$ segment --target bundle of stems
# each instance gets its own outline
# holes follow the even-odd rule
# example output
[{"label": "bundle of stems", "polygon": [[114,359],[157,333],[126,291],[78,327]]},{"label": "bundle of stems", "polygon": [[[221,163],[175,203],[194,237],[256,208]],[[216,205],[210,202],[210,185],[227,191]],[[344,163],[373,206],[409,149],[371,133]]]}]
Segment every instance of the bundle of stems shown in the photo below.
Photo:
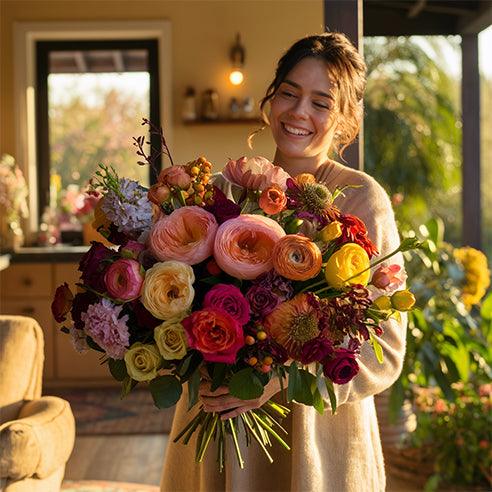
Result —
[{"label": "bundle of stems", "polygon": [[248,411],[236,417],[224,420],[220,419],[220,413],[206,413],[201,405],[198,413],[174,439],[175,443],[181,440],[186,445],[196,431],[197,433],[195,461],[201,463],[212,439],[217,443],[217,462],[221,473],[225,466],[227,442],[232,443],[239,466],[244,469],[244,464],[238,437],[240,433],[244,432],[247,447],[253,440],[257,442],[265,454],[266,458],[272,463],[273,459],[267,448],[272,446],[272,438],[289,451],[289,446],[279,434],[288,435],[286,431],[279,422],[278,418],[284,418],[291,412],[288,408],[278,403],[269,400],[261,408]]}]

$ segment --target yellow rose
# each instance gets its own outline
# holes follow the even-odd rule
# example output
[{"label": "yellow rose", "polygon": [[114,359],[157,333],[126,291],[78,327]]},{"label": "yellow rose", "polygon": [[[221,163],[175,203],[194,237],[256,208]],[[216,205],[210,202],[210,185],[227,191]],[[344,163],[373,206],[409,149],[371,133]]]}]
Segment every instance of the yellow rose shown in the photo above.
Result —
[{"label": "yellow rose", "polygon": [[135,342],[127,351],[124,356],[127,371],[131,378],[138,381],[147,381],[155,378],[161,362],[161,356],[156,346],[155,345],[143,344],[139,342]]},{"label": "yellow rose", "polygon": [[391,299],[387,296],[384,295],[379,297],[373,301],[373,305],[378,309],[384,311],[390,310],[392,308]]},{"label": "yellow rose", "polygon": [[414,297],[413,293],[408,290],[402,290],[394,293],[391,297],[391,303],[394,309],[401,311],[408,311],[412,309],[416,301],[415,297]]},{"label": "yellow rose", "polygon": [[160,353],[165,360],[180,360],[187,354],[187,343],[185,331],[179,319],[175,319],[173,320],[166,321],[154,329],[154,338]]},{"label": "yellow rose", "polygon": [[[330,257],[326,265],[325,272],[326,281],[331,286],[337,288],[352,284],[358,284],[367,285],[370,277],[370,271],[368,270],[358,275],[357,274],[362,271],[368,269],[370,265],[369,258],[365,250],[357,244],[353,243],[346,243]],[[352,278],[355,274],[356,277]]]},{"label": "yellow rose", "polygon": [[178,317],[184,314],[190,307],[194,298],[194,290],[192,285],[195,280],[193,269],[188,265],[178,261],[167,261],[158,263],[146,271],[145,279],[142,290],[141,300],[146,309],[155,317],[159,319],[170,319]]},{"label": "yellow rose", "polygon": [[337,221],[333,221],[322,229],[320,232],[320,236],[321,240],[325,242],[329,242],[340,237],[342,233],[341,223]]}]

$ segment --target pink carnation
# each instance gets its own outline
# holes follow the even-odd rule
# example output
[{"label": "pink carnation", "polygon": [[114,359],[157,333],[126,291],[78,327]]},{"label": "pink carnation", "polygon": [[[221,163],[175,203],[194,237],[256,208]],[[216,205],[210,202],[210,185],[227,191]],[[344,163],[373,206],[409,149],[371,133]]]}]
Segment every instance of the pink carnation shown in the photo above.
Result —
[{"label": "pink carnation", "polygon": [[222,309],[230,315],[243,326],[249,321],[250,315],[250,307],[248,302],[241,292],[236,286],[224,284],[216,284],[205,296],[203,306],[206,307],[216,307]]},{"label": "pink carnation", "polygon": [[98,303],[89,305],[86,312],[81,314],[81,319],[84,324],[84,331],[89,336],[106,352],[108,356],[114,359],[123,359],[126,349],[129,345],[129,332],[127,324],[129,316],[125,315],[120,318],[122,307],[114,305],[110,300],[103,298]]},{"label": "pink carnation", "polygon": [[203,261],[212,254],[214,241],[218,226],[216,219],[212,214],[197,206],[187,206],[175,210],[169,215],[161,218],[154,224],[150,232],[148,240],[149,249],[154,256],[161,261],[176,260],[191,265],[197,264]]},{"label": "pink carnation", "polygon": [[111,264],[106,272],[104,278],[108,294],[115,299],[128,301],[139,297],[142,287],[144,279],[144,275],[140,263],[133,259],[120,259]]},{"label": "pink carnation", "polygon": [[217,231],[214,248],[214,258],[221,269],[233,277],[252,280],[273,268],[272,257],[272,252],[277,241],[285,235],[283,228],[272,219],[259,215],[244,214],[223,223]]},{"label": "pink carnation", "polygon": [[407,277],[404,270],[399,264],[393,264],[389,266],[381,266],[377,268],[373,275],[371,283],[377,288],[385,290],[395,290],[402,286],[405,281]]},{"label": "pink carnation", "polygon": [[280,167],[273,164],[264,157],[259,156],[248,159],[243,157],[235,161],[230,159],[223,171],[224,177],[232,183],[245,188],[262,191],[267,188],[273,185],[279,186],[284,191],[287,189],[286,180],[291,177]]}]

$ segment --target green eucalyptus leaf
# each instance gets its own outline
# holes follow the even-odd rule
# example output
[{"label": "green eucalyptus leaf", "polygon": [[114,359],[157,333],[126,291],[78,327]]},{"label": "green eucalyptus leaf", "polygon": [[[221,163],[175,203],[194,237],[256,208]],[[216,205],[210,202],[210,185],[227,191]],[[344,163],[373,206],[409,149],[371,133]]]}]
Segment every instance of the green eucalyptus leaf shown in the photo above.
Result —
[{"label": "green eucalyptus leaf", "polygon": [[177,403],[182,393],[182,385],[176,377],[171,375],[167,375],[163,376],[160,376],[150,381],[149,388],[155,404],[160,409],[171,407]]},{"label": "green eucalyptus leaf", "polygon": [[128,375],[125,363],[123,359],[116,359],[108,358],[108,364],[111,375],[118,381],[123,381]]},{"label": "green eucalyptus leaf", "polygon": [[243,400],[249,400],[259,398],[263,393],[264,387],[260,380],[256,375],[253,368],[249,367],[239,371],[233,375],[229,383],[229,388],[230,394]]}]

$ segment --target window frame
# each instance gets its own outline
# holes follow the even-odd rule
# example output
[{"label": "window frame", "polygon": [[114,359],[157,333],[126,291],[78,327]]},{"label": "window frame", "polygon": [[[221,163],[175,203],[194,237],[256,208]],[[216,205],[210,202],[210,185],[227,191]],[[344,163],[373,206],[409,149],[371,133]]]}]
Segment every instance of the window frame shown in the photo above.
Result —
[{"label": "window frame", "polygon": [[35,104],[36,98],[36,41],[102,40],[119,40],[158,39],[158,58],[160,116],[161,124],[165,129],[166,142],[173,149],[173,128],[172,109],[173,105],[172,74],[172,43],[171,22],[167,20],[126,21],[64,21],[42,22],[14,22],[14,55],[16,62],[14,66],[14,103],[16,111],[13,117],[15,136],[15,157],[27,181],[29,193],[29,218],[22,224],[28,244],[35,244],[39,226],[38,196],[37,174],[38,159],[36,145],[36,133],[37,129]]},{"label": "window frame", "polygon": [[[150,121],[158,127],[160,126],[159,82],[158,63],[158,44],[156,39],[144,39],[140,40],[81,40],[59,41],[36,41],[36,122],[37,130],[36,134],[37,168],[38,172],[37,183],[38,217],[39,221],[47,205],[50,185],[50,170],[49,111],[48,90],[49,62],[49,54],[53,51],[84,51],[136,49],[145,49],[148,54],[148,72],[150,77],[149,94]],[[160,144],[158,135],[151,135],[151,145],[157,149]],[[149,183],[152,184],[156,181],[156,177],[149,165]],[[161,156],[154,162],[157,170],[161,169],[162,161]]]}]

